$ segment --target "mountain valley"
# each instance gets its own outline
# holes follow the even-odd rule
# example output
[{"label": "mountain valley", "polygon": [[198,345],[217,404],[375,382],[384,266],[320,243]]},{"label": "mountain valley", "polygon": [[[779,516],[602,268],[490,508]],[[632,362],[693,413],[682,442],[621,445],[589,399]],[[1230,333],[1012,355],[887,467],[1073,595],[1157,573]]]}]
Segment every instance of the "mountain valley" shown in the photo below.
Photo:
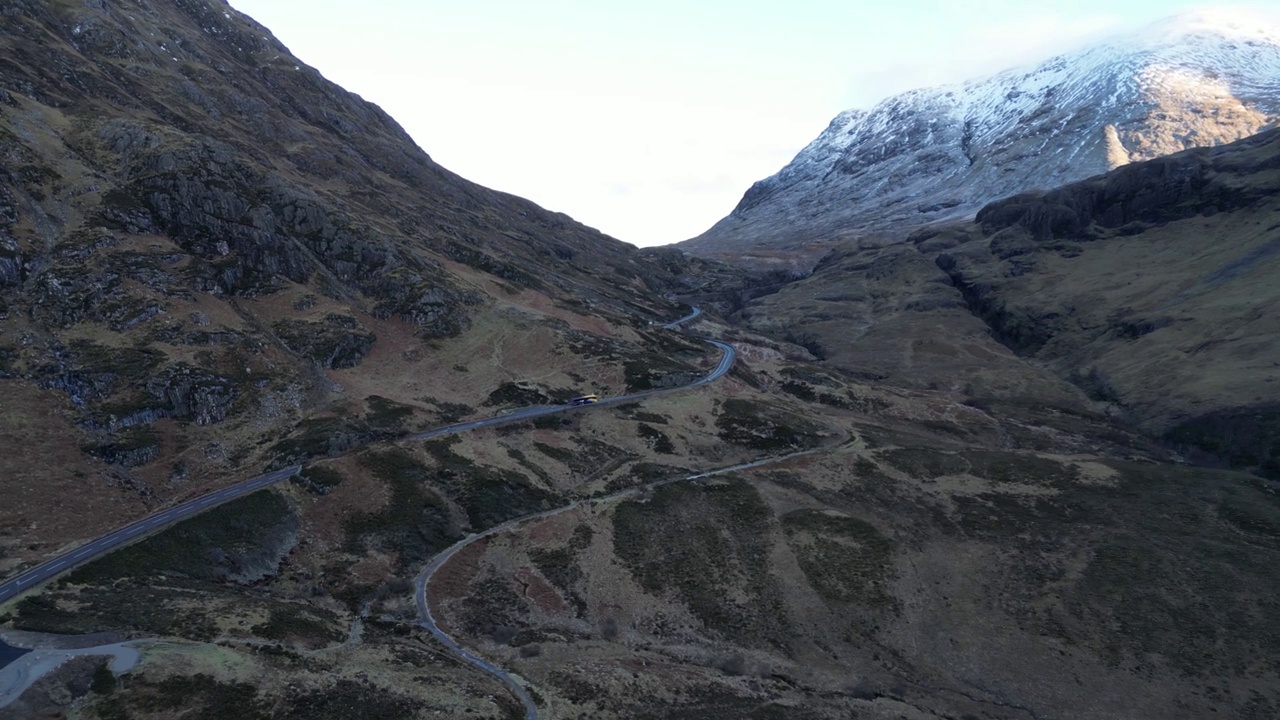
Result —
[{"label": "mountain valley", "polygon": [[838,247],[806,278],[745,306],[733,318],[759,331],[777,333],[799,341],[830,364],[897,384],[958,391],[978,402],[1035,402],[1105,413],[1207,460],[1254,469],[1280,481],[1280,439],[1273,385],[1280,381],[1280,324],[1276,319],[1274,274],[1280,270],[1280,133],[1272,130],[1221,148],[1195,150],[1122,168],[1106,175],[1049,192],[1016,196],[984,207],[973,222],[916,231],[897,244],[849,243]]},{"label": "mountain valley", "polygon": [[[1087,179],[1048,169],[1053,185],[1032,189],[1016,178],[919,221],[890,213],[852,220],[832,210],[794,236],[767,218],[739,238],[756,244],[639,250],[535,204],[476,185],[439,166],[377,107],[329,82],[224,0],[10,2],[0,17],[0,572],[6,580],[123,525],[266,472],[299,467],[287,480],[202,512],[0,602],[0,640],[22,648],[132,645],[140,656],[130,669],[83,655],[10,692],[25,656],[0,669],[0,717],[105,720],[252,718],[982,719],[1275,717],[1280,711],[1280,423],[1275,273],[1280,259],[1280,133],[1270,84],[1222,99],[1204,148],[1182,136],[1148,148],[1123,126],[1124,166]],[[565,411],[422,440],[423,430],[545,406]],[[535,708],[431,632],[420,605],[459,646],[514,677]],[[722,357],[704,338],[733,346],[729,373],[702,383]],[[429,578],[423,568],[462,544]],[[612,395],[663,391],[612,405]],[[589,392],[604,402],[562,407]],[[872,163],[858,177],[893,171]]]}]

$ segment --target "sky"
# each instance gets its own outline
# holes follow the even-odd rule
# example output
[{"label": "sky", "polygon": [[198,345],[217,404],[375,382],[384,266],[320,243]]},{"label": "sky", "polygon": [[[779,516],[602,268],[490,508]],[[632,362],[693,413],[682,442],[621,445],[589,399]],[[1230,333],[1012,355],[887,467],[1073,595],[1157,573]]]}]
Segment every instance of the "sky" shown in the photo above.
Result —
[{"label": "sky", "polygon": [[1019,0],[895,0],[881,4],[811,0],[654,0],[627,3],[605,0],[230,0],[233,7],[268,27],[297,57],[340,85],[385,108],[436,162],[477,183],[525,197],[630,243],[646,247],[693,238],[729,213],[751,184],[778,171],[843,109],[870,107],[883,98],[910,89],[960,81],[1035,62],[1113,34],[1128,31],[1187,9],[1236,6],[1240,3],[1157,0],[1046,0],[1035,4]]}]

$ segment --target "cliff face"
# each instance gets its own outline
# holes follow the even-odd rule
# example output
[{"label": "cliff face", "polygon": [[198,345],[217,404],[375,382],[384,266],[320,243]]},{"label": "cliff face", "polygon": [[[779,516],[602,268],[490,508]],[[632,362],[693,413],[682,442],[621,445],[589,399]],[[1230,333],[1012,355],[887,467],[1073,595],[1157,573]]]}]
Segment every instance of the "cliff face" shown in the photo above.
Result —
[{"label": "cliff face", "polygon": [[884,240],[917,227],[971,217],[983,204],[1024,191],[1048,189],[1126,165],[1191,148],[1233,142],[1271,125],[1280,114],[1280,29],[1219,17],[1192,14],[1179,17],[1117,41],[1049,60],[1028,71],[1011,71],[958,86],[914,91],[886,100],[869,111],[853,110],[840,114],[823,133],[778,174],[754,184],[733,212],[705,233],[679,246],[696,254],[749,264],[787,264],[800,269],[811,267],[832,242],[853,237]]}]

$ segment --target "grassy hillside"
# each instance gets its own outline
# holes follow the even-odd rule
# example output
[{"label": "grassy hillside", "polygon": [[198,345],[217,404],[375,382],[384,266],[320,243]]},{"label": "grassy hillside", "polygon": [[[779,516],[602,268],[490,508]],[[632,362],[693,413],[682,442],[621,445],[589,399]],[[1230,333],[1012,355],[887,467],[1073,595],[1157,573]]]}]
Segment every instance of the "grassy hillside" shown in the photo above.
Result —
[{"label": "grassy hillside", "polygon": [[1280,131],[1271,131],[1232,145],[1188,152],[1133,166],[1049,193],[1015,197],[986,207],[974,223],[922,231],[893,246],[846,247],[830,255],[810,277],[750,305],[736,316],[753,328],[786,333],[834,366],[908,386],[952,389],[980,402],[1013,401],[1067,407],[1073,412],[1105,412],[1166,441],[1194,459],[1250,468],[1275,479],[1280,458],[1272,386],[1280,380],[1280,318],[1275,310],[1280,289],[1272,280],[1280,265]]}]

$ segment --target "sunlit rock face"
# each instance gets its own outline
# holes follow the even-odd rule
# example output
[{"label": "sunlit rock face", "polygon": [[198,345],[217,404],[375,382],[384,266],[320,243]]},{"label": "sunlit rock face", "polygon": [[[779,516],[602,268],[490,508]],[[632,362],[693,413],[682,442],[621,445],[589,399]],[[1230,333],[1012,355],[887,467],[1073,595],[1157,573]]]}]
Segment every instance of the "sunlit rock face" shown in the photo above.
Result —
[{"label": "sunlit rock face", "polygon": [[1143,31],[1075,53],[1055,57],[1030,70],[1019,69],[956,86],[917,90],[887,99],[870,110],[847,110],[780,172],[751,186],[731,215],[680,247],[697,254],[751,264],[785,264],[805,270],[825,253],[832,239],[900,240],[911,228],[969,217],[987,202],[1020,192],[1050,188],[1102,173],[1129,162],[1154,158],[1193,147],[1218,145],[1250,136],[1280,119],[1280,28],[1241,15],[1196,13],[1175,17]]}]

